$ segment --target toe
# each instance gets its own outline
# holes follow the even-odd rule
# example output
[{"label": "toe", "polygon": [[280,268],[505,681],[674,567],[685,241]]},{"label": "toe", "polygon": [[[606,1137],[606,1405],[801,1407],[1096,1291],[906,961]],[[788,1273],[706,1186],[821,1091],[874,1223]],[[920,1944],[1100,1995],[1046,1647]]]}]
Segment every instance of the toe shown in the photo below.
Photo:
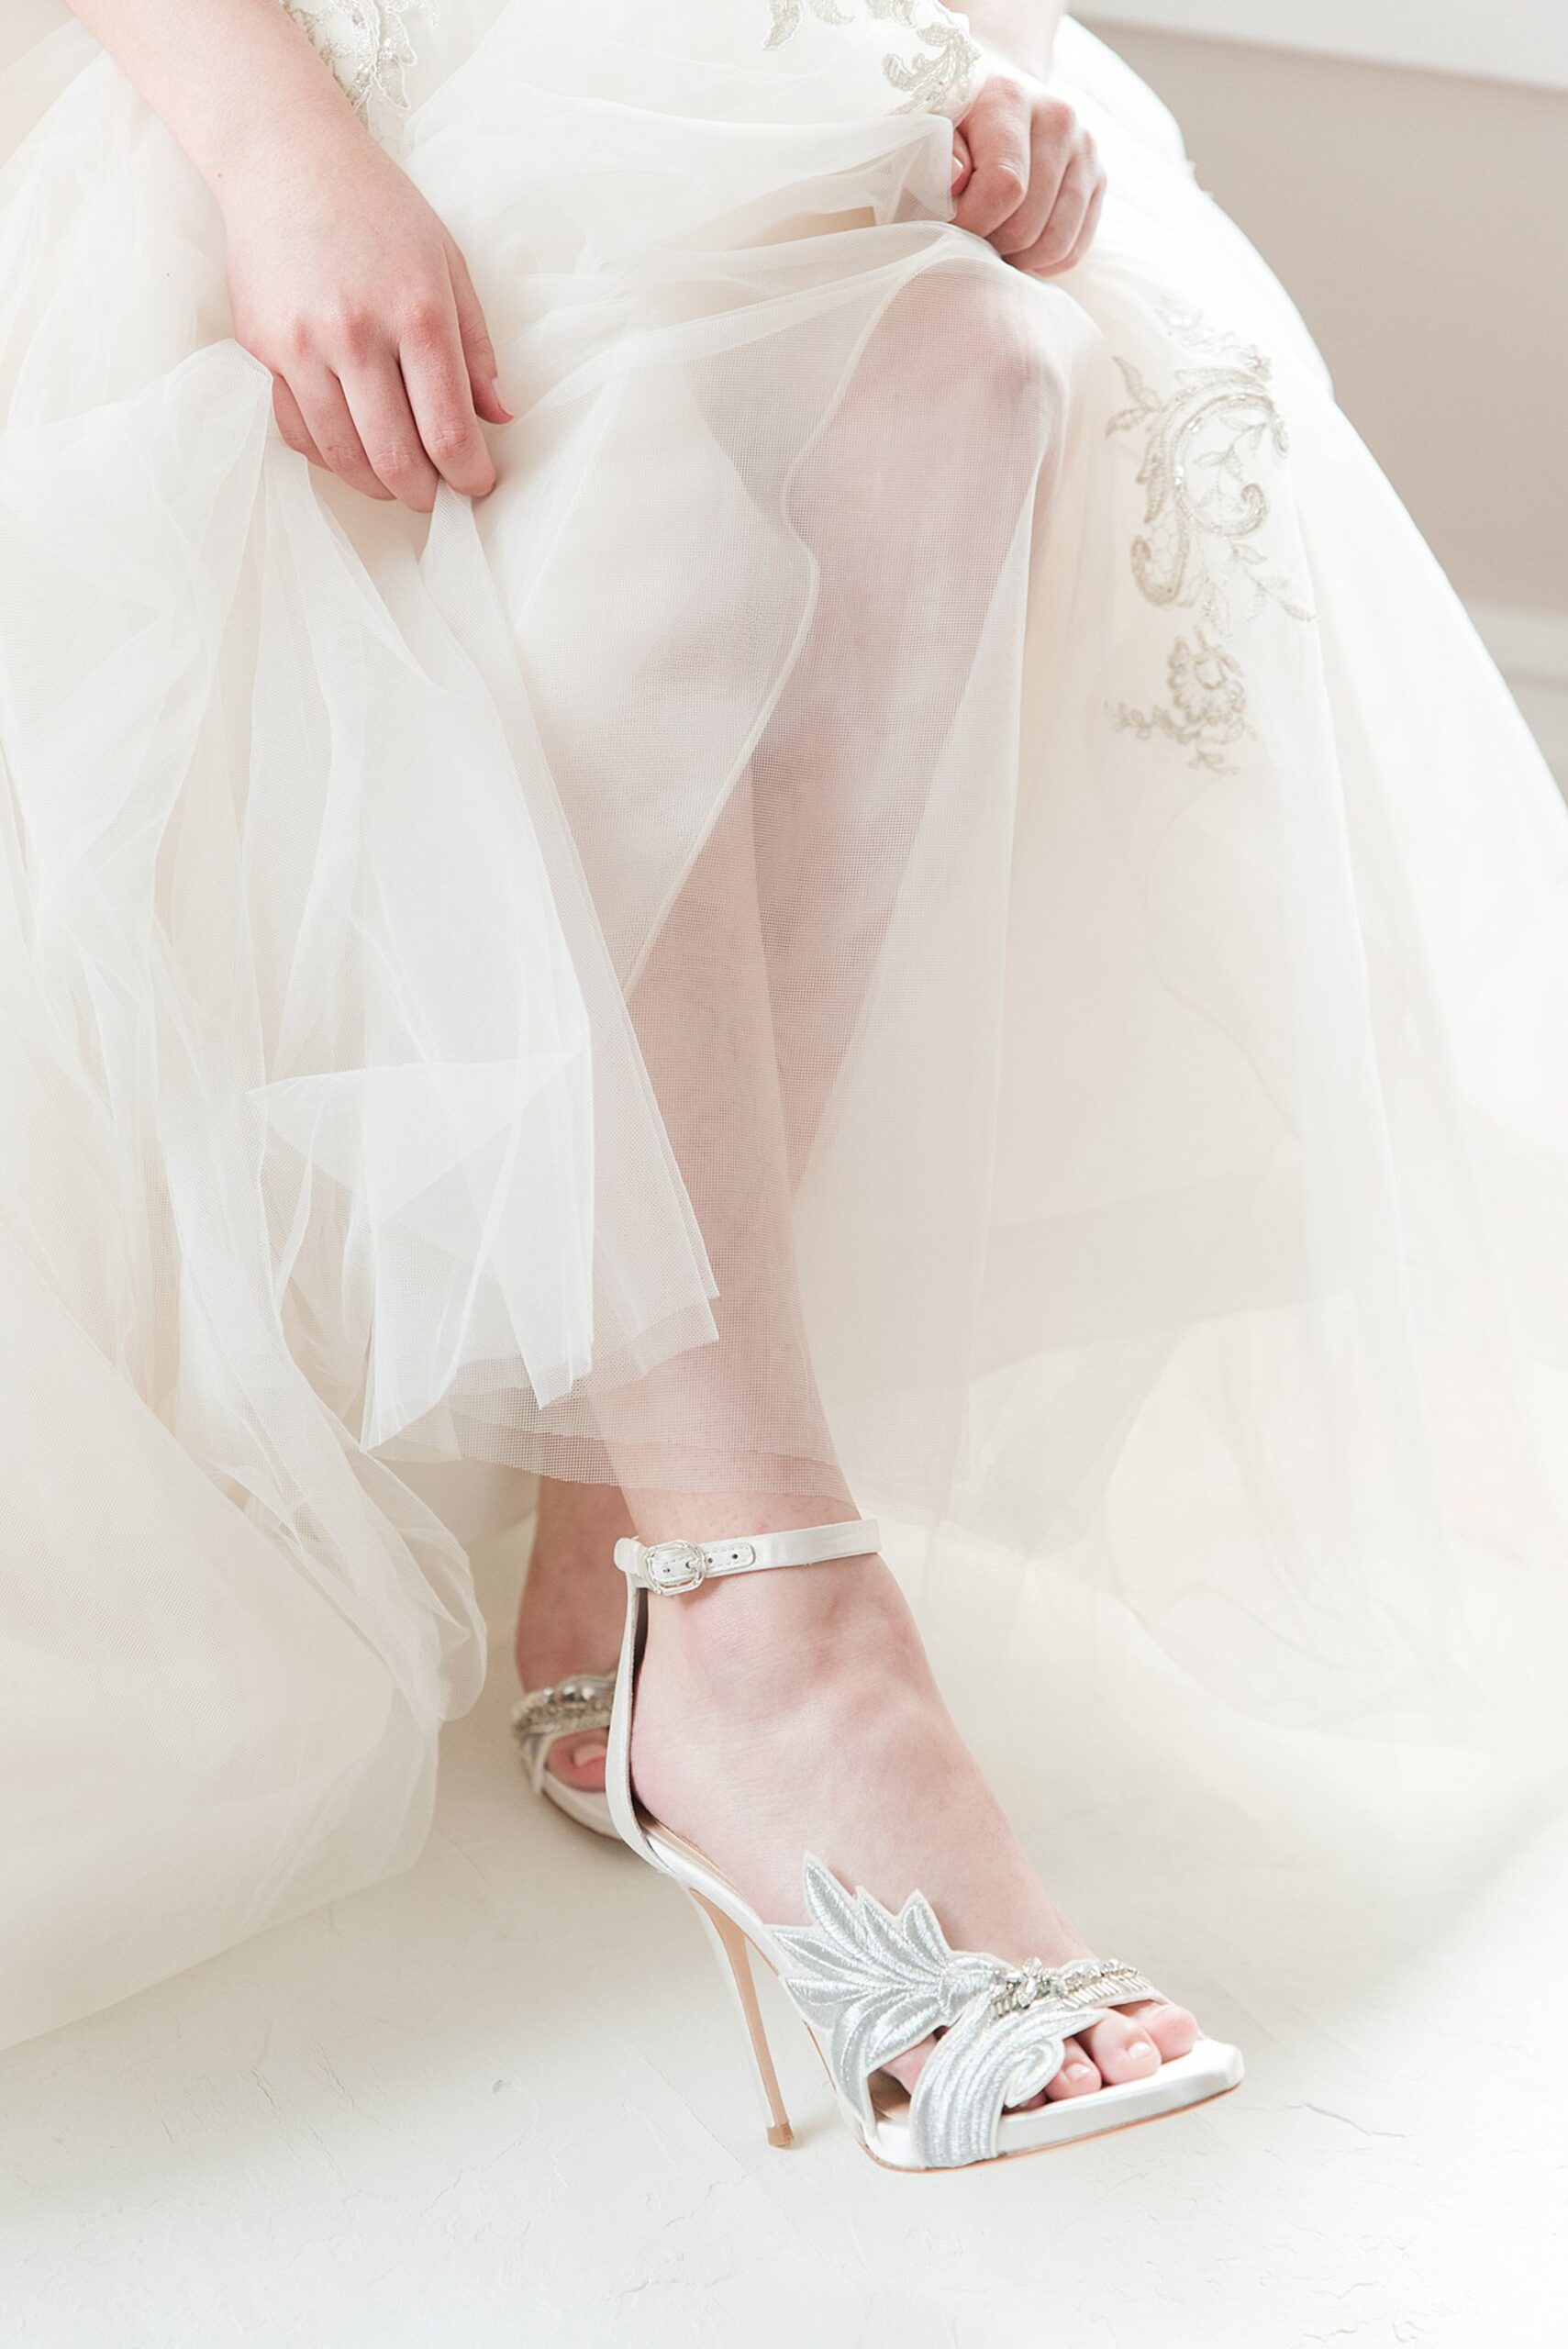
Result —
[{"label": "toe", "polygon": [[1102,2085],[1101,2075],[1080,2040],[1072,2037],[1064,2043],[1062,2066],[1044,2090],[1046,2099],[1055,2100],[1092,2093]]},{"label": "toe", "polygon": [[1127,2020],[1141,2027],[1154,2043],[1163,2061],[1175,2060],[1190,2052],[1199,2034],[1196,2020],[1188,2010],[1165,2001],[1147,2001],[1126,2011]]},{"label": "toe", "polygon": [[570,1738],[557,1739],[549,1751],[548,1768],[566,1784],[579,1790],[602,1790],[605,1784],[605,1761],[608,1741],[601,1732]]},{"label": "toe", "polygon": [[1106,2085],[1118,2085],[1146,2077],[1160,2068],[1161,2052],[1141,2016],[1115,2013],[1083,2033],[1086,2049]]}]

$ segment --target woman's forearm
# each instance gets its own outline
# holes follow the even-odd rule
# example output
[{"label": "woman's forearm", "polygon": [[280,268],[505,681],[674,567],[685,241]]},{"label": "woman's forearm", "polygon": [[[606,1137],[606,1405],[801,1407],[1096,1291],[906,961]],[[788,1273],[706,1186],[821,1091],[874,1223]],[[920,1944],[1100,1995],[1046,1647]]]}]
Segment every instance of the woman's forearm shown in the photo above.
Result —
[{"label": "woman's forearm", "polygon": [[112,56],[172,134],[221,201],[234,180],[259,167],[281,168],[317,136],[331,145],[363,135],[336,81],[300,27],[276,0],[68,0],[74,13]]},{"label": "woman's forearm", "polygon": [[1056,29],[1065,10],[1064,0],[955,0],[968,18],[977,39],[1027,72],[1042,79],[1049,77]]}]

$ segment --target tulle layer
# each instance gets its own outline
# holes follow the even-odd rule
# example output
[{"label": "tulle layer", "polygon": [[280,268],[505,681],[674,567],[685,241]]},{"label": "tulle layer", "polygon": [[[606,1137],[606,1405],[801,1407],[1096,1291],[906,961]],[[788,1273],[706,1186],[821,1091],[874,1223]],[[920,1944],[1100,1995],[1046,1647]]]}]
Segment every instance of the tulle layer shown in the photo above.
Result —
[{"label": "tulle layer", "polygon": [[414,74],[403,158],[470,256],[518,415],[484,507],[444,498],[428,532],[321,483],[275,437],[265,374],[228,341],[217,221],[164,132],[50,0],[0,34],[0,1377],[27,1441],[5,1552],[3,1773],[12,2035],[83,2009],[406,1856],[425,1814],[437,1721],[473,1690],[479,1642],[459,1539],[416,1487],[430,1463],[489,1464],[680,1489],[853,1489],[909,1522],[1092,1574],[1205,1688],[1282,1724],[1537,1741],[1547,1716],[1530,1673],[1557,1614],[1568,1364],[1568,823],[1530,742],[1451,593],[1340,416],[1298,319],[1254,255],[1191,184],[1169,118],[1086,35],[1064,30],[1062,75],[1103,141],[1114,190],[1092,260],[1062,284],[1031,285],[945,223],[949,129],[888,83],[886,26],[807,21],[775,50],[732,5],[585,6],[564,28],[523,5],[450,0]]}]

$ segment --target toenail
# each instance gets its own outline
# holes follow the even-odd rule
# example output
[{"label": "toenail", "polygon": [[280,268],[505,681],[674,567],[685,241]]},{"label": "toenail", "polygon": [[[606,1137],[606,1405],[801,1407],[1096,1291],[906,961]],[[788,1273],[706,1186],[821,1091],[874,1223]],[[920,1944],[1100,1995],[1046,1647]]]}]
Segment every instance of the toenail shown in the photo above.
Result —
[{"label": "toenail", "polygon": [[570,1751],[569,1758],[574,1766],[584,1766],[605,1758],[607,1752],[607,1739],[602,1734],[581,1738]]},{"label": "toenail", "polygon": [[1094,2068],[1088,2062],[1075,2061],[1068,2064],[1063,2070],[1063,2077],[1066,2082],[1077,2085],[1088,2083],[1095,2077]]},{"label": "toenail", "polygon": [[1152,2042],[1147,2038],[1140,2036],[1127,2042],[1124,2052],[1130,2057],[1140,2059],[1147,2054],[1157,2054],[1157,2051]]}]

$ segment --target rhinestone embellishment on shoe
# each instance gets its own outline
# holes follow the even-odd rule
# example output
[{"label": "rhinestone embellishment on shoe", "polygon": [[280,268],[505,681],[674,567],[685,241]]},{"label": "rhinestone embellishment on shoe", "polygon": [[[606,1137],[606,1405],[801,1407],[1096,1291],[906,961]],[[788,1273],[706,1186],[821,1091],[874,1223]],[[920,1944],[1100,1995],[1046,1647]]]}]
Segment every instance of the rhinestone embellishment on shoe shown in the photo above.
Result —
[{"label": "rhinestone embellishment on shoe", "polygon": [[1022,1967],[1007,1969],[992,1992],[992,2012],[998,2017],[1024,2011],[1040,2000],[1051,2000],[1056,2007],[1106,2008],[1156,1997],[1158,1993],[1140,1972],[1120,1961],[1085,1959],[1072,1961],[1059,1968],[1047,1968],[1040,1959],[1029,1959]]},{"label": "rhinestone embellishment on shoe", "polygon": [[545,1738],[552,1742],[556,1737],[576,1731],[607,1729],[610,1720],[614,1684],[614,1675],[577,1675],[562,1679],[559,1684],[526,1694],[514,1709],[511,1720],[513,1736],[526,1755],[536,1739]]}]

